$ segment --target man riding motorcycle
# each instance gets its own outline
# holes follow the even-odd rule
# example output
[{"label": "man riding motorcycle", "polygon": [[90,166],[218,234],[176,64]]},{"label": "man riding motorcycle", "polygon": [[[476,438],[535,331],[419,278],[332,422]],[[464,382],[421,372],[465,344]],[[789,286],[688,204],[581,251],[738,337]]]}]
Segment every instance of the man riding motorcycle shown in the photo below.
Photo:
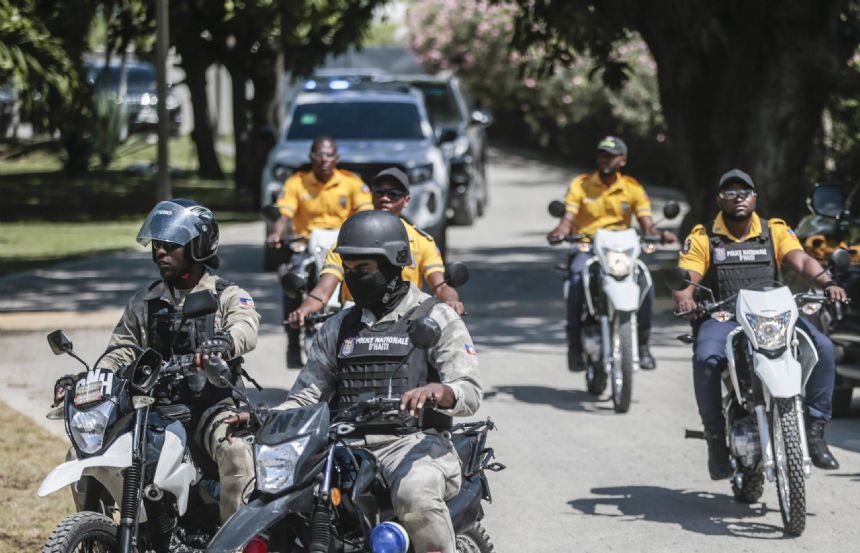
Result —
[{"label": "man riding motorcycle", "polygon": [[[398,518],[409,533],[415,551],[453,553],[457,551],[453,526],[445,501],[456,495],[461,483],[461,469],[456,452],[446,432],[453,416],[469,416],[477,412],[482,398],[477,357],[468,329],[452,307],[422,292],[413,284],[404,280],[403,269],[411,264],[409,235],[401,219],[391,213],[376,210],[353,215],[341,227],[335,252],[342,256],[345,281],[357,305],[337,314],[326,322],[315,339],[306,365],[299,375],[287,399],[278,409],[285,409],[329,401],[335,409],[344,409],[356,403],[364,393],[384,391],[391,378],[394,393],[401,397],[401,407],[414,415],[430,400],[435,401],[438,409],[423,414],[424,430],[410,435],[367,435],[364,440],[379,462],[392,494],[392,503]],[[410,322],[426,316],[439,324],[441,335],[436,345],[427,350],[410,348],[407,330]]]},{"label": "man riding motorcycle", "polygon": [[[410,201],[407,176],[397,168],[390,168],[381,172],[373,178],[371,189],[374,209],[391,213],[400,217],[409,235],[410,252],[412,257],[412,263],[403,269],[403,279],[421,288],[423,278],[435,293],[436,297],[451,306],[459,315],[465,311],[456,289],[445,284],[443,259],[431,236],[402,218],[401,214]],[[336,245],[327,255],[318,284],[314,288],[298,309],[289,314],[288,321],[298,326],[302,325],[306,316],[323,309],[338,286],[345,279],[341,256],[334,251]],[[344,302],[353,299],[349,289],[344,287],[342,297]]]},{"label": "man riding motorcycle", "polygon": [[[235,284],[209,272],[218,267],[218,225],[211,210],[191,200],[175,199],[158,203],[149,214],[136,237],[142,246],[150,245],[153,262],[157,265],[161,278],[140,289],[132,296],[110,339],[109,346],[125,345],[156,349],[162,356],[193,354],[198,373],[159,393],[158,405],[187,405],[191,416],[185,424],[194,443],[217,464],[221,491],[219,505],[221,522],[226,521],[242,504],[243,492],[255,474],[251,446],[242,439],[225,439],[236,409],[230,390],[215,387],[208,383],[204,372],[210,355],[229,358],[234,384],[241,385],[241,355],[253,350],[256,345],[260,317],[249,294]],[[172,336],[181,320],[182,303],[190,293],[209,289],[218,297],[220,308],[215,314],[185,324],[173,344]],[[133,362],[137,355],[131,347],[118,349],[104,355],[101,367],[116,370]],[[62,382],[55,390],[55,404],[66,393]]]},{"label": "man riding motorcycle", "polygon": [[[284,233],[292,223],[292,233],[309,237],[313,229],[338,229],[351,214],[372,208],[369,189],[357,174],[335,167],[339,160],[336,141],[328,136],[319,136],[313,142],[310,153],[311,171],[298,171],[286,180],[276,204],[282,215],[273,225],[266,244],[275,248],[282,248]],[[299,329],[290,327],[287,331],[288,340],[287,351],[287,367],[292,368],[302,367]],[[299,300],[283,295],[284,317],[299,307]]]},{"label": "man riding motorcycle", "polygon": [[[551,245],[560,244],[565,236],[575,233],[592,235],[599,229],[620,230],[630,228],[632,217],[636,216],[643,233],[662,236],[664,243],[674,243],[677,239],[672,232],[658,230],[653,223],[650,199],[641,184],[635,179],[620,172],[626,164],[628,148],[620,138],[607,136],[597,145],[597,171],[589,174],[582,174],[573,179],[569,186],[565,199],[566,212],[556,228],[548,233],[547,238]],[[582,274],[586,262],[595,254],[576,250],[570,258],[570,280],[567,301],[568,368],[574,371],[585,370],[581,338],[582,308],[585,302]],[[638,333],[640,366],[644,369],[656,369],[656,363],[649,349],[649,343],[654,294],[652,286],[638,313]]]},{"label": "man riding motorcycle", "polygon": [[[688,271],[694,284],[702,283],[714,292],[716,301],[729,299],[740,290],[765,281],[777,281],[781,266],[786,266],[810,280],[813,284],[823,289],[830,301],[846,301],[846,292],[831,280],[817,261],[805,253],[799,241],[787,224],[781,219],[762,219],[755,213],[756,203],[755,185],[748,173],[735,169],[726,173],[720,178],[716,199],[720,212],[710,226],[697,225],[686,239],[680,252],[679,267]],[[726,340],[730,332],[739,324],[735,321],[722,321],[709,318],[697,322],[693,361],[695,394],[708,446],[708,467],[711,478],[715,480],[729,478],[732,474],[725,434],[725,422],[721,407],[721,374],[726,362]],[[835,370],[834,348],[832,342],[807,321],[801,317],[796,324],[811,337],[819,357],[806,386],[807,434],[810,456],[815,466],[824,469],[837,469],[839,464],[830,451],[824,437],[824,429],[830,419]],[[681,312],[696,308],[693,285],[673,294],[677,309]]]}]

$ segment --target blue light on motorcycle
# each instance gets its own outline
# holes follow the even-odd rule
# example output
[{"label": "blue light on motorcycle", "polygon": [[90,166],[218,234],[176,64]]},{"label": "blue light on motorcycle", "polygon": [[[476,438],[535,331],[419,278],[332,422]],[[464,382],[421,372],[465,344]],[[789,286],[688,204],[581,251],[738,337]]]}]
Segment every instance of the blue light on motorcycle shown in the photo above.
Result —
[{"label": "blue light on motorcycle", "polygon": [[383,522],[371,530],[370,539],[371,551],[374,553],[406,553],[409,547],[409,540],[408,535],[402,526],[393,522]]}]

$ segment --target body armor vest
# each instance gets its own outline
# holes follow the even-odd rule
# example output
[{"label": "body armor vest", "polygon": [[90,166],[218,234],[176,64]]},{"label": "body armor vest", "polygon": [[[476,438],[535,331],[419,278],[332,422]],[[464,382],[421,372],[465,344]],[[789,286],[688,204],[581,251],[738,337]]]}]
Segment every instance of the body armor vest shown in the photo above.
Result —
[{"label": "body armor vest", "polygon": [[[332,409],[338,410],[347,408],[363,400],[387,395],[389,381],[392,377],[392,395],[399,398],[404,392],[431,382],[440,382],[438,371],[429,364],[426,351],[413,346],[407,332],[410,322],[426,316],[439,301],[434,298],[429,298],[406,313],[396,322],[376,324],[370,329],[361,322],[362,308],[353,307],[343,320],[337,340],[337,381],[335,393],[330,402]],[[443,430],[451,427],[451,417],[434,411],[424,413],[423,427]]]},{"label": "body armor vest", "polygon": [[737,243],[726,236],[712,233],[712,226],[708,228],[710,259],[710,265],[703,280],[703,285],[713,290],[716,301],[721,301],[754,284],[764,281],[774,281],[778,279],[778,268],[775,257],[773,242],[768,220],[760,219],[762,230],[761,235]]},{"label": "body armor vest", "polygon": [[[172,355],[181,355],[194,354],[200,344],[215,333],[215,313],[200,318],[188,320],[178,332],[175,342],[171,348],[172,338],[182,319],[181,311],[161,298],[147,299],[147,312],[148,347],[157,351],[167,360]],[[168,384],[156,391],[156,396],[162,401],[185,404],[191,407],[205,407],[232,397],[232,390],[228,388],[219,388],[209,384],[204,373],[200,372]],[[242,357],[228,361],[233,373],[233,384],[241,389],[243,388],[240,376]],[[224,290],[235,283],[219,278],[216,282],[216,295],[219,301]],[[150,286],[151,290],[162,281],[156,281]]]}]

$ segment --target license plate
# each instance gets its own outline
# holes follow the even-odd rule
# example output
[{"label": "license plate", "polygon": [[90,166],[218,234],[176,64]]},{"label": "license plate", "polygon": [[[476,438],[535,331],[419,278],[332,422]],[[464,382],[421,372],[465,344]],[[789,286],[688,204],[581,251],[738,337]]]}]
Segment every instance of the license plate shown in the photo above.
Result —
[{"label": "license plate", "polygon": [[103,388],[104,382],[100,381],[96,381],[85,384],[82,386],[77,388],[74,400],[74,404],[78,406],[104,399]]}]

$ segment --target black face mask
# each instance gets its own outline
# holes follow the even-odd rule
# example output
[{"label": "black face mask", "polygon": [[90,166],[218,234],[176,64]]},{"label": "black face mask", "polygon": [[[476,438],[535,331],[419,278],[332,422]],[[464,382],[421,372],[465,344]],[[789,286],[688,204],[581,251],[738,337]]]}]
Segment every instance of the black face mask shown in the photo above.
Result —
[{"label": "black face mask", "polygon": [[345,282],[357,306],[369,308],[378,305],[387,291],[389,281],[381,271],[374,271],[363,273],[358,273],[347,271],[345,275]]}]

